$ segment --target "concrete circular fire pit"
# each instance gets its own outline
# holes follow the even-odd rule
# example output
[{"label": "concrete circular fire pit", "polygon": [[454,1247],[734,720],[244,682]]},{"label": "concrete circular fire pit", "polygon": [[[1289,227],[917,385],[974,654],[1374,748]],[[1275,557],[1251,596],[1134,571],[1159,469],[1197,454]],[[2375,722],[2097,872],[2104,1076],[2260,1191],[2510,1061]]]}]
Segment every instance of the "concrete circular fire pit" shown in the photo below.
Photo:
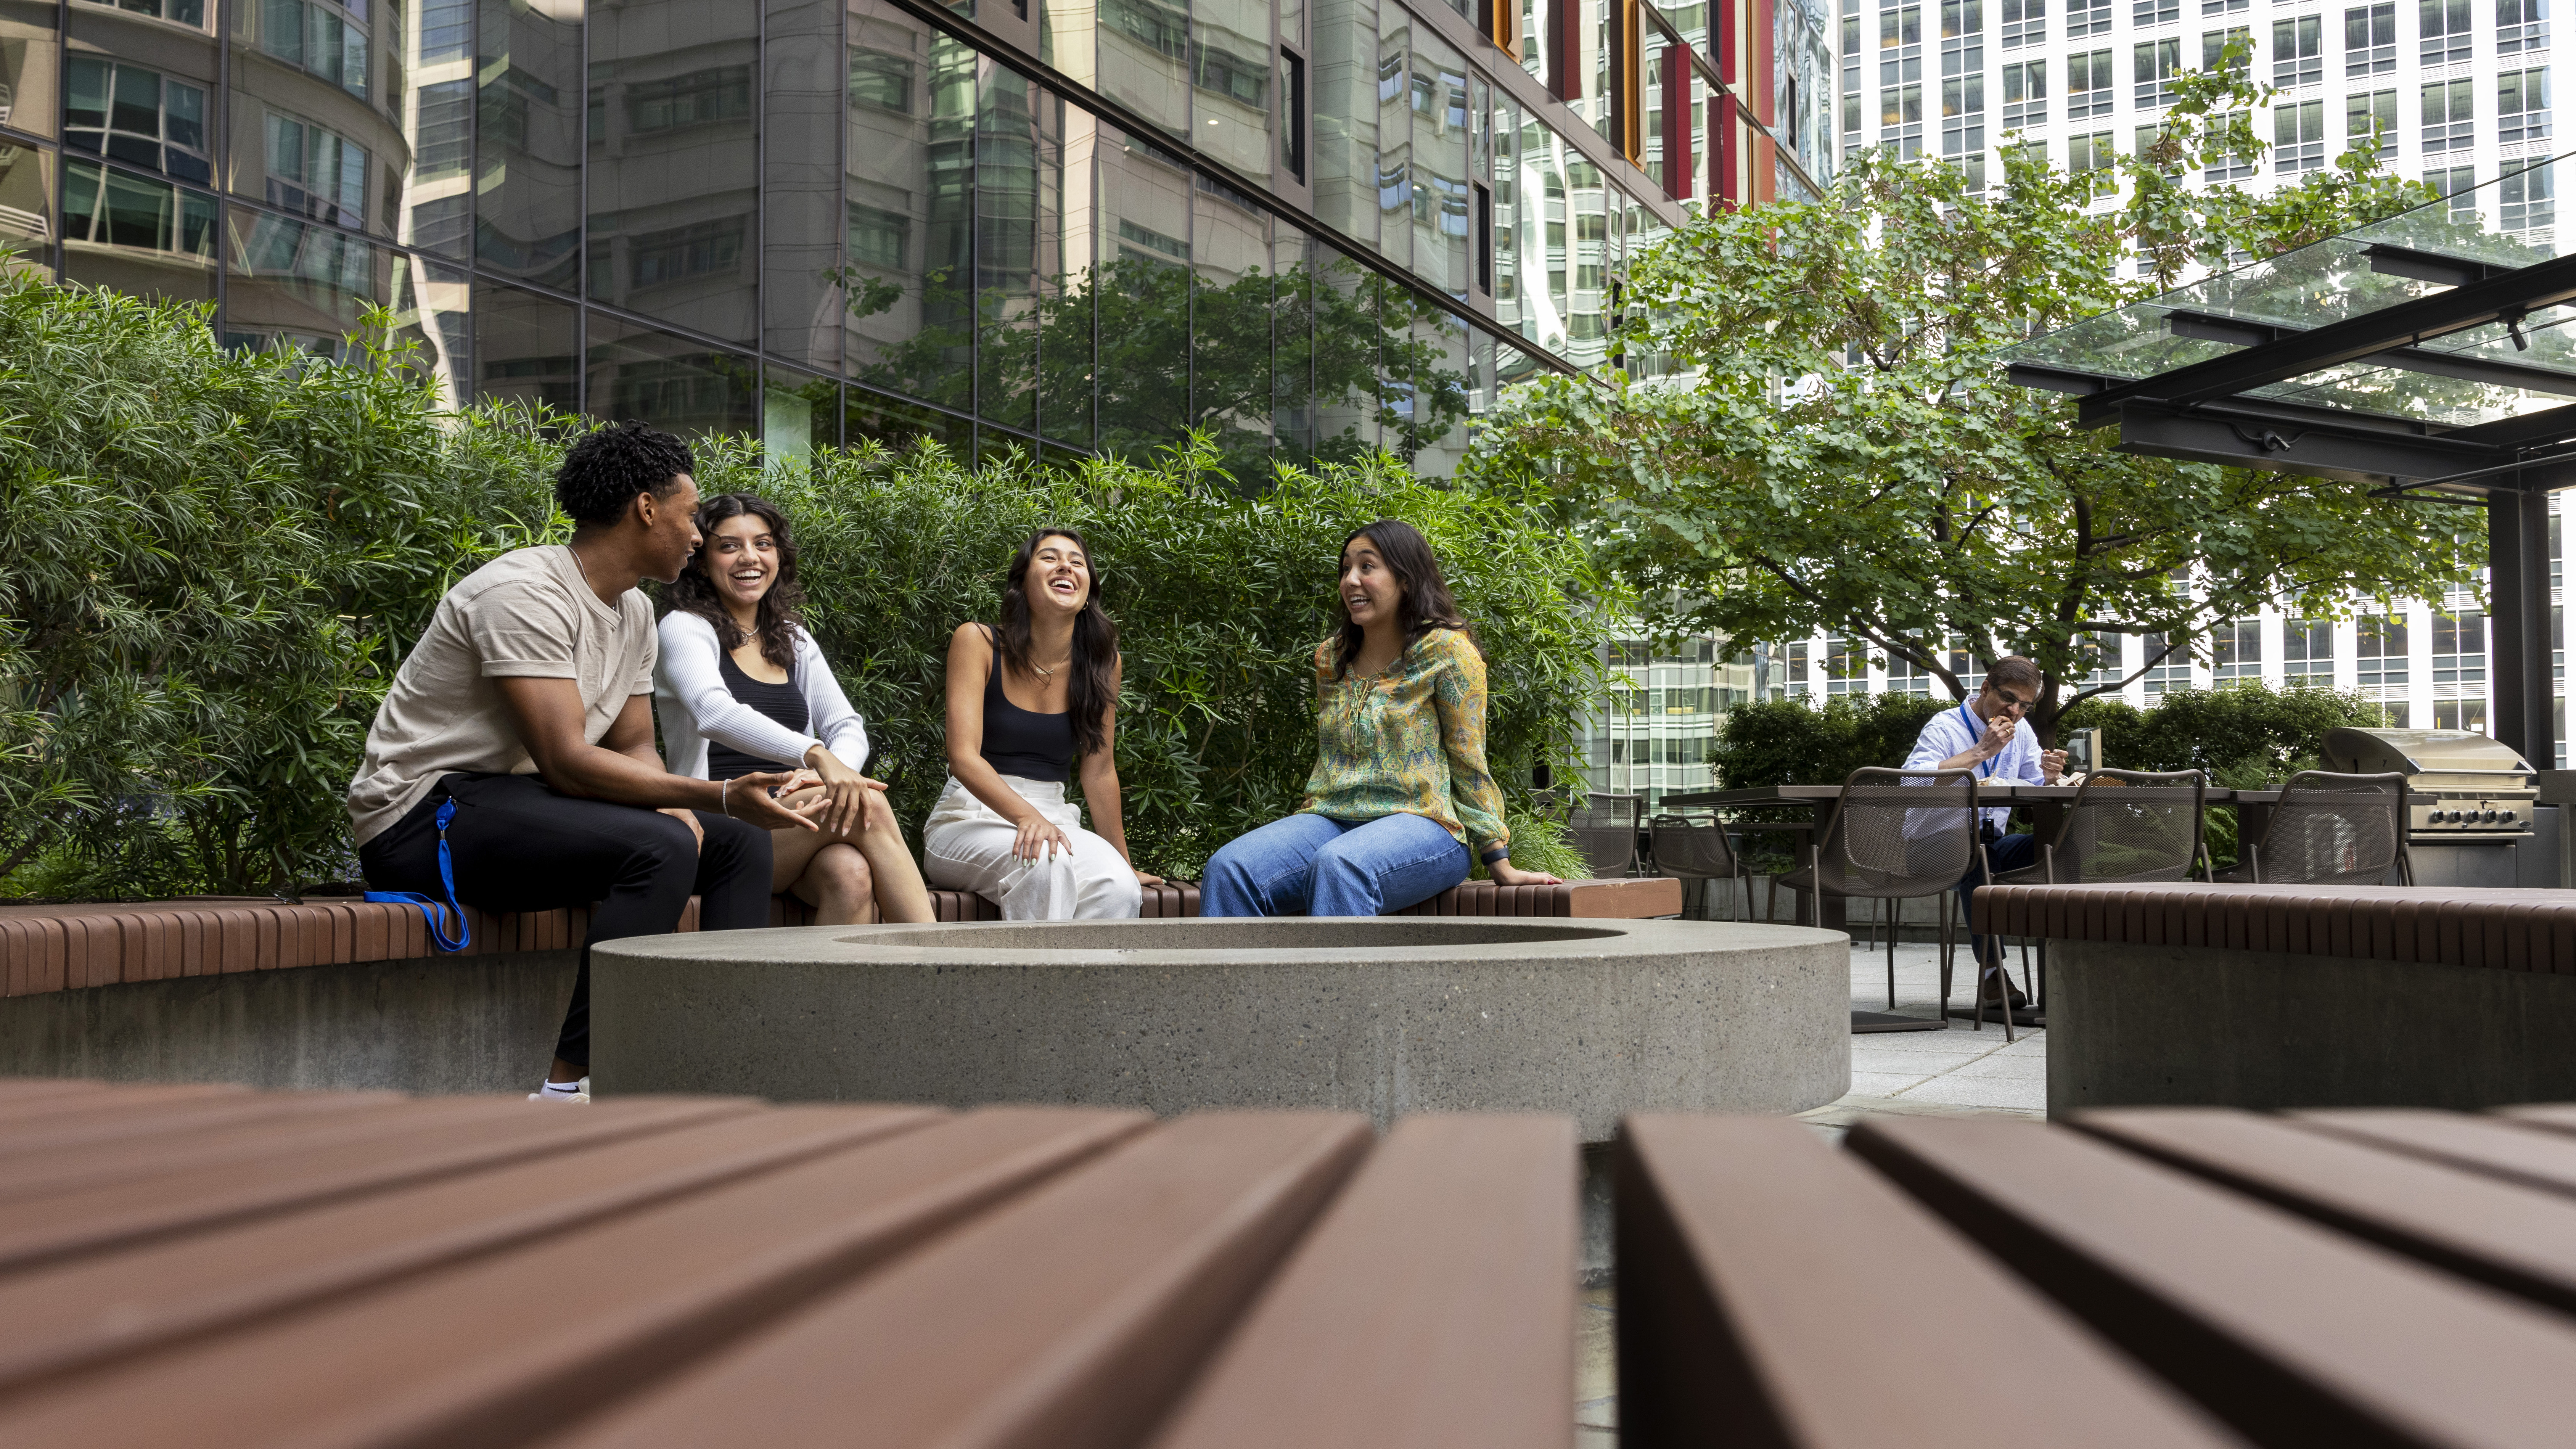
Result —
[{"label": "concrete circular fire pit", "polygon": [[1587,1140],[1606,1140],[1622,1113],[1647,1110],[1792,1112],[1828,1103],[1849,1090],[1849,949],[1841,933],[1790,927],[1675,921],[1557,921],[1397,917],[1376,919],[1172,920],[798,928],[625,939],[594,949],[594,1081],[599,1092],[738,1092],[779,1100],[859,1100],[936,1103],[1050,1102],[1139,1107],[1166,1114],[1209,1106],[1367,1110],[1381,1124],[1415,1111],[1541,1111],[1574,1114]]}]

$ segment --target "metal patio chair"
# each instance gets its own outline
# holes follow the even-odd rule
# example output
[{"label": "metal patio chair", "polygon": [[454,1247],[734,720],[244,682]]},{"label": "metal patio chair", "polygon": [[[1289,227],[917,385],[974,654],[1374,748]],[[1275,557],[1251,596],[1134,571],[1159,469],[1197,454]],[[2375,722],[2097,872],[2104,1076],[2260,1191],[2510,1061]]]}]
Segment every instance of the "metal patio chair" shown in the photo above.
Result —
[{"label": "metal patio chair", "polygon": [[2304,770],[2288,779],[2259,837],[2244,846],[2244,863],[2215,877],[2220,881],[2257,884],[2382,884],[2394,867],[2405,885],[2415,884],[2408,850],[2405,805],[2408,777],[2399,773],[2356,775]]},{"label": "metal patio chair", "polygon": [[[1809,866],[1780,879],[1793,893],[1817,895],[1819,922],[1825,897],[1900,901],[1949,894],[1969,871],[1985,863],[1977,831],[1979,796],[1976,773],[1966,769],[1912,771],[1866,766],[1850,773],[1809,855]],[[1854,1011],[1853,1031],[1874,1032],[1945,1029],[1954,943],[1948,912],[1944,912],[1940,938],[1942,1015],[1932,1020],[1895,1015],[1895,919],[1901,911],[1892,905],[1887,944],[1888,1013]]]},{"label": "metal patio chair", "polygon": [[[2186,880],[2197,865],[2204,880],[2211,876],[2204,831],[2207,778],[2198,770],[2156,773],[2097,768],[2086,775],[2065,810],[2053,839],[2041,845],[2040,859],[2030,866],[1993,876],[1992,885],[2112,883]],[[2022,939],[2025,990],[2036,1007],[2045,1008],[2046,944],[2040,943],[2038,975],[2033,977],[2030,941]],[[1981,989],[1973,1011],[1977,1029],[1982,1029],[1984,1002]]]},{"label": "metal patio chair", "polygon": [[1636,875],[1639,864],[1639,837],[1643,796],[1588,791],[1583,805],[1570,813],[1566,828],[1596,879]]},{"label": "metal patio chair", "polygon": [[[1699,886],[1710,880],[1725,880],[1728,885],[1729,921],[1740,921],[1751,908],[1751,876],[1724,822],[1711,817],[1706,821],[1695,820],[1684,814],[1658,814],[1650,820],[1648,835],[1653,869],[1658,874],[1678,877]],[[1736,893],[1739,883],[1744,891],[1743,909],[1736,906]]]}]

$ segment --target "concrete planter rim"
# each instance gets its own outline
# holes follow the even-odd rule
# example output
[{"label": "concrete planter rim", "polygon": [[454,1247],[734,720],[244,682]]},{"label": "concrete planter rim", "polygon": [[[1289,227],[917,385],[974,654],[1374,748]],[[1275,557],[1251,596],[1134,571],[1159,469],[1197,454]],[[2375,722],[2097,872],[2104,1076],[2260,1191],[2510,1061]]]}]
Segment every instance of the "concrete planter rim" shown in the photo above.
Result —
[{"label": "concrete planter rim", "polygon": [[[703,964],[829,964],[948,967],[1327,965],[1439,963],[1506,968],[1647,956],[1687,956],[1846,941],[1844,933],[1792,926],[1692,921],[1402,917],[940,923],[795,927],[628,938],[596,944],[593,958],[684,959]],[[1107,936],[1136,944],[1045,945],[1048,937],[1095,941]],[[1222,945],[1229,936],[1272,943]]]}]

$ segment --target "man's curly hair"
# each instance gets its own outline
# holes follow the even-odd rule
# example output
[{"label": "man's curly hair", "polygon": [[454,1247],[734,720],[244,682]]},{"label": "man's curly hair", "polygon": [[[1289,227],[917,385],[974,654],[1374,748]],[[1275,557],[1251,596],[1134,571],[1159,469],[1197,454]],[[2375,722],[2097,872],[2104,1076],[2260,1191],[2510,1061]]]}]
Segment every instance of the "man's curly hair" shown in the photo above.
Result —
[{"label": "man's curly hair", "polygon": [[597,428],[578,440],[568,451],[558,471],[554,493],[561,508],[578,524],[608,524],[622,517],[637,494],[649,493],[660,499],[672,492],[677,475],[694,472],[693,454],[687,444],[673,435],[633,420]]}]

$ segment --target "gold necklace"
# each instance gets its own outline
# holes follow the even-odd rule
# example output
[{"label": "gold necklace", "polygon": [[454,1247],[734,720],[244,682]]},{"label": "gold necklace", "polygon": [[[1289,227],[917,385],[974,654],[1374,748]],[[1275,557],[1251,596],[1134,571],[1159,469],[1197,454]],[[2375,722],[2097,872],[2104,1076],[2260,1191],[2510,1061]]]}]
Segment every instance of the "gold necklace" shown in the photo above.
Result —
[{"label": "gold necklace", "polygon": [[1070,661],[1070,652],[1064,659],[1059,660],[1056,666],[1049,666],[1039,665],[1032,661],[1029,666],[1041,679],[1052,679],[1055,668],[1059,668]]}]

